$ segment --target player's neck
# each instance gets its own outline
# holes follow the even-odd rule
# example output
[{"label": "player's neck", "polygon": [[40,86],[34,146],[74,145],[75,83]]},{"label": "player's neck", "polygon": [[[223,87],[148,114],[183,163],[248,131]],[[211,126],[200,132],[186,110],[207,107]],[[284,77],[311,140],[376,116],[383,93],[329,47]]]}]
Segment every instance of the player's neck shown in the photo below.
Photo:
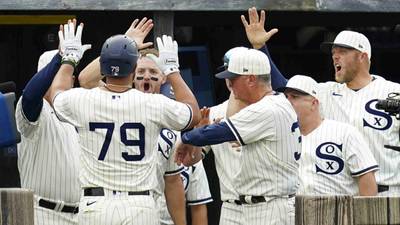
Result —
[{"label": "player's neck", "polygon": [[312,115],[311,114],[308,116],[304,118],[299,118],[299,121],[300,133],[305,136],[309,134],[313,131],[319,127],[323,120],[323,119],[319,113],[318,114]]},{"label": "player's neck", "polygon": [[132,82],[130,81],[130,77],[117,78],[107,77],[106,79],[106,83],[103,87],[103,89],[104,89],[111,92],[118,92],[118,93],[127,91],[131,89],[132,87]]},{"label": "player's neck", "polygon": [[347,87],[353,90],[358,90],[363,88],[368,85],[372,81],[372,77],[369,73],[368,71],[362,71],[364,72],[359,72],[354,78],[353,80],[347,83],[346,82]]},{"label": "player's neck", "polygon": [[257,102],[263,98],[265,96],[274,94],[274,92],[270,86],[266,86],[268,87],[259,87],[255,88],[254,93],[254,95],[252,95],[250,101],[249,101],[246,103],[252,104]]}]

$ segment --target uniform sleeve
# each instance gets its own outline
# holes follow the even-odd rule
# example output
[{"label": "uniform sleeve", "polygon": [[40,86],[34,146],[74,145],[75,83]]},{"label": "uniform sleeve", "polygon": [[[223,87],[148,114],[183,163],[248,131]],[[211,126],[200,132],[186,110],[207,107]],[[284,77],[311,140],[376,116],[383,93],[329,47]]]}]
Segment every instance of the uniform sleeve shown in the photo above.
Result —
[{"label": "uniform sleeve", "polygon": [[369,172],[378,170],[378,165],[367,144],[360,133],[353,127],[350,127],[347,132],[346,146],[346,153],[345,157],[353,177],[357,177]]},{"label": "uniform sleeve", "polygon": [[187,128],[190,124],[192,120],[192,110],[190,106],[186,104],[170,99],[162,95],[157,95],[163,107],[164,112],[161,117],[159,122],[165,127],[172,128],[170,129],[177,130],[183,130]]},{"label": "uniform sleeve", "polygon": [[79,98],[82,93],[81,92],[81,88],[77,88],[66,91],[60,92],[54,97],[53,101],[53,105],[55,112],[57,116],[61,121],[70,123],[71,124],[76,127],[80,127],[80,126],[77,120],[76,110],[74,110],[76,107],[76,102]]},{"label": "uniform sleeve", "polygon": [[46,122],[46,117],[50,116],[48,115],[49,111],[48,111],[47,107],[50,107],[48,103],[44,101],[40,111],[39,116],[36,121],[32,122],[26,118],[26,117],[22,108],[22,96],[17,103],[15,114],[17,128],[23,137],[27,138],[32,139],[36,138],[36,133],[35,131]]},{"label": "uniform sleeve", "polygon": [[175,145],[177,138],[178,135],[170,129],[165,128],[161,130],[158,140],[158,150],[160,154],[161,154],[165,161],[165,171],[164,176],[169,176],[178,174],[185,168],[182,166],[177,165],[174,161],[174,155]]},{"label": "uniform sleeve", "polygon": [[209,188],[209,186],[207,178],[202,161],[200,161],[194,165],[191,169],[193,170],[190,176],[190,181],[186,195],[187,203],[189,205],[194,205],[205,204],[213,201]]},{"label": "uniform sleeve", "polygon": [[229,127],[234,134],[237,140],[243,145],[254,142],[264,138],[273,139],[275,138],[276,131],[275,130],[275,122],[278,118],[274,118],[275,116],[271,107],[268,108],[264,105],[262,100],[243,109],[230,118],[226,120]]}]

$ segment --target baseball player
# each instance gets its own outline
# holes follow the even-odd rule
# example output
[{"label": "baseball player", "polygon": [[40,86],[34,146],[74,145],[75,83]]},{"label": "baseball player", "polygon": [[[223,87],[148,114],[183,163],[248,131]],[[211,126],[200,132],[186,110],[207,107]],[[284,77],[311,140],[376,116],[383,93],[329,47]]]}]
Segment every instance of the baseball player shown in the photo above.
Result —
[{"label": "baseball player", "polygon": [[[396,151],[392,150],[390,146],[400,146],[399,135],[400,122],[383,111],[377,110],[375,106],[378,99],[386,99],[389,93],[396,92],[400,92],[400,84],[385,80],[383,77],[375,75],[369,73],[371,61],[371,46],[367,37],[359,32],[345,30],[339,33],[333,42],[329,43],[324,43],[320,46],[323,51],[331,53],[335,72],[335,82],[318,83],[318,98],[321,103],[323,116],[327,119],[331,119],[349,124],[353,126],[361,133],[371,150],[374,157],[378,161],[379,169],[375,174],[378,187],[378,195],[385,196],[396,196],[400,195],[400,174],[396,172],[400,169],[400,153]],[[259,26],[256,30],[253,38],[260,44],[265,40],[266,32]],[[286,82],[286,78],[280,73],[276,73],[272,70],[271,79],[278,83],[282,83]],[[259,18],[256,12],[254,17]]]},{"label": "baseball player", "polygon": [[78,177],[79,166],[78,161],[79,151],[78,136],[73,126],[58,120],[52,108],[49,88],[55,76],[61,65],[61,56],[57,49],[43,53],[39,60],[38,67],[38,71],[27,84],[20,99],[18,101],[15,114],[17,127],[21,135],[21,141],[18,145],[18,166],[21,182],[21,187],[33,190],[34,194],[34,224],[39,225],[70,225],[77,224],[78,205],[80,196]]},{"label": "baseball player", "polygon": [[232,206],[232,212],[237,212],[230,218],[238,224],[294,224],[294,194],[296,190],[298,171],[298,163],[294,156],[300,153],[299,130],[291,128],[297,124],[295,112],[286,98],[282,95],[275,95],[270,85],[270,67],[267,56],[258,50],[246,49],[232,53],[227,70],[216,75],[218,78],[229,79],[229,84],[236,99],[240,99],[250,105],[231,117],[218,123],[194,129],[182,135],[182,143],[201,146],[233,141],[236,141],[242,145],[238,172],[234,178],[234,187],[240,197],[234,200]]},{"label": "baseball player", "polygon": [[371,196],[377,194],[377,187],[374,174],[379,168],[368,146],[358,131],[354,127],[344,123],[326,119],[321,116],[318,97],[317,82],[309,77],[301,75],[297,75],[288,80],[287,87],[281,88],[296,111],[299,121],[299,125],[301,134],[302,146],[301,156],[297,156],[300,161],[299,173],[300,183],[299,189],[297,193],[303,195],[358,195]]},{"label": "baseball player", "polygon": [[[207,222],[207,209],[205,204],[212,201],[211,195],[208,187],[208,183],[204,168],[201,162],[191,167],[182,167],[175,164],[173,155],[175,148],[175,144],[180,134],[169,129],[164,128],[159,135],[157,149],[159,153],[157,163],[158,167],[157,171],[159,184],[156,190],[156,201],[160,210],[160,214],[161,224],[179,224],[184,223],[186,217],[184,204],[178,206],[178,203],[184,202],[183,186],[186,193],[186,202],[191,208],[192,224],[203,224]],[[161,89],[161,85],[165,83],[165,78],[158,66],[159,60],[153,57],[159,53],[153,50],[150,49],[142,51],[135,70],[135,76],[134,80],[135,88],[146,93],[159,93]],[[182,187],[182,195],[180,193]]]},{"label": "baseball player", "polygon": [[[156,167],[155,162],[157,137],[163,127],[179,130],[189,128],[198,122],[199,114],[197,103],[192,93],[180,76],[177,52],[177,43],[167,36],[157,39],[160,52],[160,58],[162,63],[162,70],[176,92],[177,102],[160,95],[146,94],[132,88],[133,74],[138,56],[137,47],[132,39],[124,35],[117,35],[109,38],[103,45],[100,58],[100,70],[106,77],[106,84],[102,87],[87,89],[80,88],[69,90],[69,85],[65,81],[73,71],[73,66],[67,63],[63,64],[60,72],[53,82],[56,84],[52,103],[59,118],[74,124],[78,131],[82,152],[82,171],[80,176],[83,190],[80,204],[79,223],[86,224],[159,224],[159,218],[152,193],[156,186]],[[66,45],[68,60],[74,64],[81,59],[83,52],[80,38],[82,29],[80,25],[75,36],[74,27],[70,25],[64,36],[73,47]]]},{"label": "baseball player", "polygon": [[[332,53],[332,58],[335,71],[335,78],[337,82],[332,82],[320,83],[318,86],[318,98],[321,102],[323,113],[326,119],[331,119],[347,123],[355,127],[360,132],[367,142],[370,147],[374,157],[377,161],[380,169],[376,173],[376,181],[378,185],[378,195],[385,196],[396,196],[400,195],[400,174],[396,172],[400,169],[400,153],[396,151],[392,150],[390,146],[399,146],[400,144],[398,133],[400,128],[400,124],[398,120],[383,111],[376,109],[376,104],[379,99],[385,99],[389,93],[396,92],[400,92],[400,85],[396,83],[386,80],[382,77],[370,74],[369,72],[371,56],[371,47],[368,38],[359,32],[345,30],[339,33],[332,43],[324,43],[320,46],[324,51],[328,51]],[[285,80],[280,74],[272,74],[278,79]]]}]

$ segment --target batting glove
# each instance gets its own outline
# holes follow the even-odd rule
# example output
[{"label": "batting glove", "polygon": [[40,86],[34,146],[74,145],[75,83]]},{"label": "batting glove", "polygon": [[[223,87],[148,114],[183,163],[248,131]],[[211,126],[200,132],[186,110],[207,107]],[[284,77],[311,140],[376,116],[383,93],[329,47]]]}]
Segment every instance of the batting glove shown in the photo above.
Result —
[{"label": "batting glove", "polygon": [[178,46],[177,41],[173,41],[171,36],[164,35],[163,34],[162,39],[159,37],[157,37],[157,43],[159,51],[159,56],[158,58],[159,62],[157,63],[161,69],[164,74],[164,75],[168,76],[170,74],[175,72],[179,72],[178,48]]},{"label": "batting glove", "polygon": [[81,23],[77,28],[75,35],[75,27],[73,22],[69,21],[68,20],[68,24],[65,24],[63,29],[58,32],[60,43],[60,48],[62,59],[62,63],[67,63],[72,65],[76,67],[83,56],[85,51],[91,48],[91,44],[82,45],[81,38],[83,27]]}]

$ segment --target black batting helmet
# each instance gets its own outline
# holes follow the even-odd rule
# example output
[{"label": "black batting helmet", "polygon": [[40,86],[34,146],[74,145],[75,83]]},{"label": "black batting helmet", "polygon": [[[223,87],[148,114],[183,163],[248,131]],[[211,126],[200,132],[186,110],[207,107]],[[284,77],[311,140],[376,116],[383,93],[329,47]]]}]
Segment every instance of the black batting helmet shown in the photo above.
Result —
[{"label": "black batting helmet", "polygon": [[123,77],[127,76],[134,71],[139,55],[137,47],[135,41],[125,35],[114,35],[107,39],[103,45],[101,52],[100,60],[101,74],[105,76]]}]

